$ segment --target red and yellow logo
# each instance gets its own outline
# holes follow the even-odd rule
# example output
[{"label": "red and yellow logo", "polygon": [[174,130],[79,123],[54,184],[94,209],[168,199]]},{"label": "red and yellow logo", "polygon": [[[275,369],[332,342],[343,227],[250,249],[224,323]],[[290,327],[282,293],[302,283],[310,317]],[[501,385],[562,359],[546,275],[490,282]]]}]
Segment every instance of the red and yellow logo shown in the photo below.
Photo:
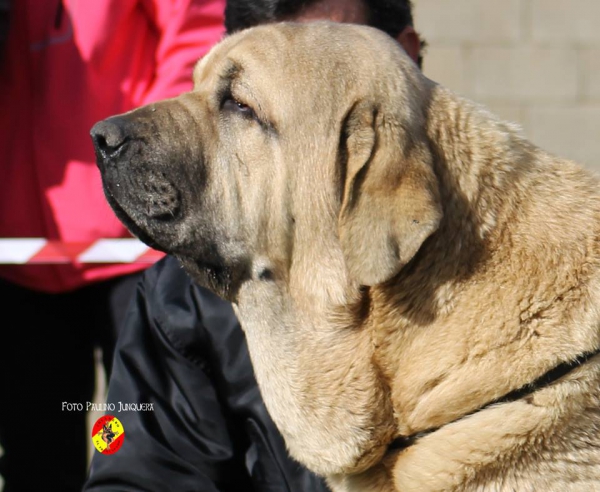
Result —
[{"label": "red and yellow logo", "polygon": [[122,423],[115,417],[110,415],[106,415],[99,418],[95,423],[92,429],[92,440],[96,449],[101,453],[106,455],[116,453],[121,447],[123,443],[125,435],[124,429]]}]

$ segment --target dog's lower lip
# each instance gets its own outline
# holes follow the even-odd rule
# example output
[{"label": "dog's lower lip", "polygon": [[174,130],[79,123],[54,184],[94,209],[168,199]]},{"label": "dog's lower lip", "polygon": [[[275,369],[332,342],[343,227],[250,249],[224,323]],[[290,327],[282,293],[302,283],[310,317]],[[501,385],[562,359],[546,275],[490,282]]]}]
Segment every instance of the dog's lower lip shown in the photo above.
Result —
[{"label": "dog's lower lip", "polygon": [[121,206],[112,194],[107,192],[106,196],[109,203],[115,214],[123,224],[125,224],[128,230],[136,237],[145,244],[154,249],[165,253],[169,253],[152,239],[153,238],[140,227],[134,221]]},{"label": "dog's lower lip", "polygon": [[131,221],[126,222],[128,228],[132,234],[136,236],[139,240],[153,249],[164,252],[164,253],[168,253],[168,251],[162,247],[140,228],[136,224]]}]

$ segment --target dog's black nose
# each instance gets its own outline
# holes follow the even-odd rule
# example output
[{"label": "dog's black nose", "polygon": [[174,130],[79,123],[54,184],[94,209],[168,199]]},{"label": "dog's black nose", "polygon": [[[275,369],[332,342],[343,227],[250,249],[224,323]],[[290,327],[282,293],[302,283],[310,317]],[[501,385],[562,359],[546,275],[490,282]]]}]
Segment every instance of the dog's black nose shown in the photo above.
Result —
[{"label": "dog's black nose", "polygon": [[96,152],[98,165],[102,164],[107,160],[117,157],[122,150],[129,139],[126,131],[124,122],[119,117],[113,117],[99,122],[94,125],[90,132]]}]

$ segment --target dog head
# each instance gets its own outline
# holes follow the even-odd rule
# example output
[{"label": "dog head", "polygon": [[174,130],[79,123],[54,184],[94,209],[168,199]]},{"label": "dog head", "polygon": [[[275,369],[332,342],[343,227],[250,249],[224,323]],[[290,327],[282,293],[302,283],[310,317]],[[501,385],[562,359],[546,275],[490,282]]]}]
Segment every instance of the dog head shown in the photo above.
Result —
[{"label": "dog head", "polygon": [[242,283],[249,279],[287,282],[296,255],[308,255],[314,264],[333,262],[339,250],[345,278],[361,285],[374,285],[393,277],[414,255],[426,238],[438,227],[442,212],[424,131],[427,99],[432,85],[391,38],[372,28],[323,22],[307,24],[284,23],[253,28],[224,39],[195,67],[193,90],[177,98],[160,102],[97,123],[91,131],[107,199],[123,223],[146,244],[178,256],[197,281],[233,301]]}]

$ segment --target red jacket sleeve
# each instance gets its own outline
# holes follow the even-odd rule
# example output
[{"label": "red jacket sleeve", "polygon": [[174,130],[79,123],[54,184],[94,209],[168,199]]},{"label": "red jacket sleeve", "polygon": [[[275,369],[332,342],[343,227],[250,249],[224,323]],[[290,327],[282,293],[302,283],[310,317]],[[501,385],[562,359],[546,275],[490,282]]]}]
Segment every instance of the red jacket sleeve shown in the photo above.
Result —
[{"label": "red jacket sleeve", "polygon": [[159,35],[159,40],[156,52],[156,71],[154,80],[139,105],[175,96],[192,88],[192,71],[197,61],[208,52],[211,47],[222,38],[224,31],[224,16],[225,0],[143,0],[143,4],[154,23]]}]

